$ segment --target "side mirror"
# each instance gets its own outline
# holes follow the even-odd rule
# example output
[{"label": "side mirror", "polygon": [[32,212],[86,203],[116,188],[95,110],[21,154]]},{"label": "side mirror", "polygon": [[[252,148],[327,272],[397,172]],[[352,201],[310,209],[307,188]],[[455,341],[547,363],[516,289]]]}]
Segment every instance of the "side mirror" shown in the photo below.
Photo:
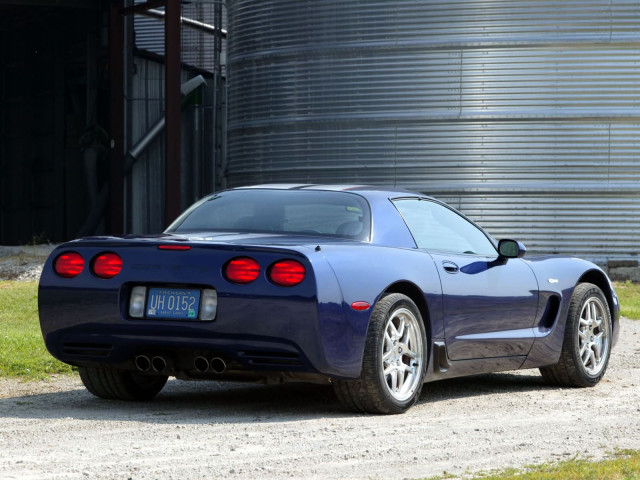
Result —
[{"label": "side mirror", "polygon": [[525,256],[526,250],[525,246],[521,243],[517,241],[513,240],[505,239],[499,240],[498,249],[499,255],[504,258],[521,258]]}]

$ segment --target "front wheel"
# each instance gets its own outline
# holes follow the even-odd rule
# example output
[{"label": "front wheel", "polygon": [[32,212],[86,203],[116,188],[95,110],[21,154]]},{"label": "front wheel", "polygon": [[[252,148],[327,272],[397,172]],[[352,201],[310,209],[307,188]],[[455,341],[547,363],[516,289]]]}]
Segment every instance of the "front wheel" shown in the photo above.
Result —
[{"label": "front wheel", "polygon": [[78,367],[81,380],[89,392],[98,397],[106,399],[112,399],[136,401],[149,400],[155,397],[162,389],[168,380],[168,376],[158,376],[144,375],[125,370],[119,370],[95,367]]},{"label": "front wheel", "polygon": [[558,364],[540,368],[541,373],[547,382],[556,385],[578,387],[590,387],[596,385],[602,378],[607,367],[611,351],[612,335],[611,316],[606,298],[600,288],[590,283],[581,283],[575,289],[570,302],[561,354]]},{"label": "front wheel", "polygon": [[355,380],[334,382],[334,390],[343,404],[352,410],[371,413],[394,414],[403,413],[416,403],[421,391],[426,370],[427,354],[425,329],[421,315],[414,302],[404,294],[392,293],[382,297],[375,306],[372,313],[365,346],[361,376]]}]

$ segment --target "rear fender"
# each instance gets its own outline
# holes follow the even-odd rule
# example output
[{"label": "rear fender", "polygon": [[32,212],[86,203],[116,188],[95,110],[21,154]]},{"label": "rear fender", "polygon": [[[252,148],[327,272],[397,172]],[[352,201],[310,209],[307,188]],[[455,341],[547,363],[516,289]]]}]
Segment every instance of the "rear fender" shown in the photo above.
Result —
[{"label": "rear fender", "polygon": [[[428,339],[443,338],[442,299],[441,288],[438,274],[433,261],[429,255],[414,249],[400,249],[372,246],[330,246],[323,248],[324,255],[334,274],[342,295],[343,324],[331,332],[332,344],[349,353],[344,357],[348,363],[352,378],[357,378],[360,374],[367,332],[372,311],[376,303],[384,294],[392,291],[406,294],[412,298],[422,313]],[[365,302],[370,305],[369,309],[362,311],[351,307],[356,302]]]}]

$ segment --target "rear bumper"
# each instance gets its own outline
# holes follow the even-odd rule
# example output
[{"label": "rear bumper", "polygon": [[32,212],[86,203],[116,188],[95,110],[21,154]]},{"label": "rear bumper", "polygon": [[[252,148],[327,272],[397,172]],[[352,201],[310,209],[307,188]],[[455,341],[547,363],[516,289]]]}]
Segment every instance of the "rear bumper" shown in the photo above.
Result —
[{"label": "rear bumper", "polygon": [[193,370],[193,359],[199,356],[223,358],[227,362],[252,371],[283,371],[317,373],[329,376],[348,377],[360,373],[349,367],[349,358],[342,358],[340,349],[331,349],[328,356],[322,337],[328,330],[320,327],[318,303],[312,298],[246,298],[224,297],[220,298],[217,318],[213,322],[138,320],[127,318],[120,306],[128,302],[117,292],[85,289],[61,290],[40,286],[39,305],[42,330],[46,346],[52,355],[63,362],[75,365],[107,365],[119,368],[134,369],[134,358],[139,355],[166,355],[177,372]]},{"label": "rear bumper", "polygon": [[222,359],[234,371],[253,372],[257,375],[278,371],[320,373],[297,345],[278,339],[242,338],[232,335],[219,335],[206,338],[199,336],[186,336],[184,331],[180,335],[170,334],[156,334],[139,332],[133,335],[125,330],[104,332],[92,326],[78,326],[72,328],[56,331],[47,336],[47,346],[52,354],[61,361],[78,366],[106,366],[123,369],[140,370],[135,361],[140,355],[149,358],[162,357],[168,367],[164,373],[177,376],[198,377],[205,373],[197,365],[196,359],[204,357],[208,361],[214,358]]}]

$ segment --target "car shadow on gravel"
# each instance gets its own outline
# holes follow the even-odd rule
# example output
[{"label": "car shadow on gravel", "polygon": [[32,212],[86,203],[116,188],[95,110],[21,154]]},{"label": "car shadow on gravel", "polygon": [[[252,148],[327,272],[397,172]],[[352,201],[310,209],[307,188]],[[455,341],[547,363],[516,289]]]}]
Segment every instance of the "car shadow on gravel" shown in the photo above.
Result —
[{"label": "car shadow on gravel", "polygon": [[[302,384],[275,385],[271,386],[212,382],[194,382],[170,381],[165,388],[152,402],[128,402],[97,399],[82,388],[76,388],[65,391],[20,396],[0,399],[0,417],[46,419],[74,418],[79,420],[138,421],[153,423],[239,423],[292,421],[319,418],[339,418],[365,415],[350,412],[339,403],[329,386]],[[554,388],[545,385],[541,377],[514,373],[498,373],[436,382],[425,385],[418,404],[426,404],[463,398],[505,393],[540,391]]]},{"label": "car shadow on gravel", "polygon": [[547,384],[541,375],[505,372],[463,377],[424,384],[418,404],[453,400],[458,398],[479,397],[486,395],[543,391],[560,388]]}]

